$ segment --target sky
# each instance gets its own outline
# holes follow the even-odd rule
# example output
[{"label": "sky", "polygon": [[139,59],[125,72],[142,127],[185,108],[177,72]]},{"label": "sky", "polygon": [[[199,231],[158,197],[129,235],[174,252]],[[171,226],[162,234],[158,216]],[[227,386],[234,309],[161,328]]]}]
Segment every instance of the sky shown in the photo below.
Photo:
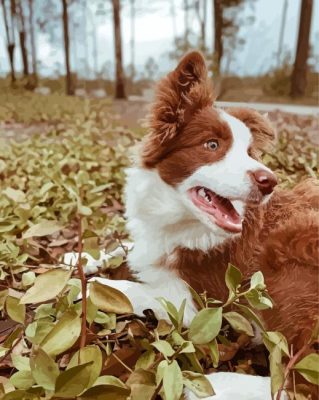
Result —
[{"label": "sky", "polygon": [[[245,38],[245,44],[242,48],[233,50],[230,72],[239,75],[256,75],[264,73],[277,65],[276,53],[278,48],[279,36],[284,0],[255,0],[252,7],[246,5],[242,15],[247,17],[253,15],[255,21],[249,25],[244,25],[240,28],[239,36]],[[137,12],[135,33],[136,51],[135,57],[137,70],[142,71],[147,60],[152,57],[159,66],[158,75],[162,75],[174,66],[175,61],[169,59],[168,52],[173,50],[173,25],[169,0],[164,0],[152,3],[144,0],[135,0],[135,4],[144,11]],[[98,70],[102,69],[103,65],[107,65],[111,74],[113,69],[114,62],[113,31],[111,13],[105,15],[94,17],[94,26],[88,17],[87,32],[91,32],[94,27],[97,36],[98,58]],[[37,32],[38,57],[41,62],[40,70],[42,74],[48,75],[57,70],[63,71],[63,56],[62,37],[60,42],[53,44],[44,33]],[[288,52],[292,58],[294,57],[299,25],[299,15],[301,0],[288,0],[287,22],[284,34],[284,53]],[[126,4],[122,11],[122,29],[124,65],[130,64],[130,28],[129,8]],[[314,53],[319,56],[319,0],[314,0],[314,8],[311,33],[311,42],[314,47]],[[5,37],[3,24],[2,13],[0,13],[0,75],[5,74],[8,70],[8,62],[5,47]],[[81,37],[76,39],[77,60],[73,53],[71,61],[73,69],[79,72],[84,71],[84,63],[79,61],[84,58],[83,47],[81,51]],[[175,0],[176,24],[176,31],[179,36],[183,35],[184,29],[184,13],[182,7],[182,0]],[[207,44],[209,49],[213,48],[212,19],[212,1],[208,0],[207,18]],[[88,37],[89,51],[87,58],[90,69],[93,69],[93,41]],[[192,31],[197,35],[199,31],[198,21],[193,15],[190,23]],[[16,50],[16,66],[21,69],[20,53]],[[93,3],[88,1],[89,14],[94,13]],[[77,35],[75,30],[71,36],[71,43]],[[60,29],[58,20],[56,30]]]}]

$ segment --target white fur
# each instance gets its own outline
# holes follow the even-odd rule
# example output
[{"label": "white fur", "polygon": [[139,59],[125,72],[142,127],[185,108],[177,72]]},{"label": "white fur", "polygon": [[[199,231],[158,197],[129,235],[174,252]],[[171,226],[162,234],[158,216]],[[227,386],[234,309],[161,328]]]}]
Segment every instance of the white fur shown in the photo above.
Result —
[{"label": "white fur", "polygon": [[[270,378],[266,377],[253,376],[236,373],[222,372],[217,373],[213,373],[206,375],[206,376],[211,383],[216,394],[215,396],[206,397],[206,400],[271,400]],[[200,399],[189,390],[185,390],[185,400],[195,400]],[[279,398],[282,400],[289,400],[287,395],[284,390]]]}]

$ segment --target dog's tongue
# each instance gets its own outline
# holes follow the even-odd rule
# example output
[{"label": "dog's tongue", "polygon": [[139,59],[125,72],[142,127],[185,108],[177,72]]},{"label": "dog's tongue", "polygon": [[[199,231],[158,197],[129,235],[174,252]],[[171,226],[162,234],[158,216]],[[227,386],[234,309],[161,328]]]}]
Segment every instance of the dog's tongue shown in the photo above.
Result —
[{"label": "dog's tongue", "polygon": [[234,233],[241,232],[242,228],[242,222],[240,217],[232,205],[230,201],[217,195],[212,198],[213,207],[215,205],[215,209],[213,208],[214,212],[212,213],[216,223],[219,226]]},{"label": "dog's tongue", "polygon": [[240,216],[235,209],[232,204],[229,200],[218,195],[205,188],[196,188],[191,191],[191,196],[194,204],[207,214],[212,221],[222,228],[228,231],[235,233],[241,232],[242,228],[242,221]]}]

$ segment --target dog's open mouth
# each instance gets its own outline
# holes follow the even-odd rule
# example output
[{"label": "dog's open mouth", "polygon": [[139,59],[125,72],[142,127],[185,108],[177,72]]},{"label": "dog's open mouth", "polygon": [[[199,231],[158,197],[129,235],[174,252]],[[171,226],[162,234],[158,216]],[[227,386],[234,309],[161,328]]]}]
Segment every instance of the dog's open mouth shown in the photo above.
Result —
[{"label": "dog's open mouth", "polygon": [[189,190],[191,199],[194,205],[199,208],[202,212],[206,213],[210,219],[214,223],[225,230],[234,233],[238,233],[242,231],[242,219],[238,213],[229,199],[223,197],[218,195],[210,190],[204,187],[195,187]]}]

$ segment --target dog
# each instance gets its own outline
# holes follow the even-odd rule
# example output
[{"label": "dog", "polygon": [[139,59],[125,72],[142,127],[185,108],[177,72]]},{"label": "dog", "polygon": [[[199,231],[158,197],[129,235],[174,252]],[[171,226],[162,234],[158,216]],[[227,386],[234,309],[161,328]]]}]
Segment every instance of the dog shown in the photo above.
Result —
[{"label": "dog", "polygon": [[[290,191],[276,189],[277,177],[261,161],[262,152],[274,138],[274,130],[269,121],[254,110],[238,108],[226,110],[216,109],[204,57],[195,51],[186,55],[174,70],[160,81],[149,119],[149,133],[142,142],[135,165],[127,171],[127,181],[125,190],[127,226],[135,245],[128,256],[129,269],[137,282],[96,279],[124,292],[131,301],[136,314],[143,315],[144,308],[152,308],[157,317],[167,319],[167,315],[155,298],[162,297],[170,301],[178,308],[186,298],[184,325],[189,325],[197,311],[186,282],[199,293],[206,291],[207,296],[226,301],[228,293],[224,278],[228,262],[238,267],[246,279],[260,269],[264,275],[268,290],[275,304],[274,310],[264,310],[261,315],[268,330],[282,332],[297,351],[309,337],[318,312],[318,242],[319,214],[318,209],[319,187],[313,182],[305,181]],[[215,373],[207,376],[214,384],[217,395],[214,399],[267,399],[271,399],[269,378],[246,376],[230,373]],[[196,399],[193,394],[187,393],[188,399]]]}]

